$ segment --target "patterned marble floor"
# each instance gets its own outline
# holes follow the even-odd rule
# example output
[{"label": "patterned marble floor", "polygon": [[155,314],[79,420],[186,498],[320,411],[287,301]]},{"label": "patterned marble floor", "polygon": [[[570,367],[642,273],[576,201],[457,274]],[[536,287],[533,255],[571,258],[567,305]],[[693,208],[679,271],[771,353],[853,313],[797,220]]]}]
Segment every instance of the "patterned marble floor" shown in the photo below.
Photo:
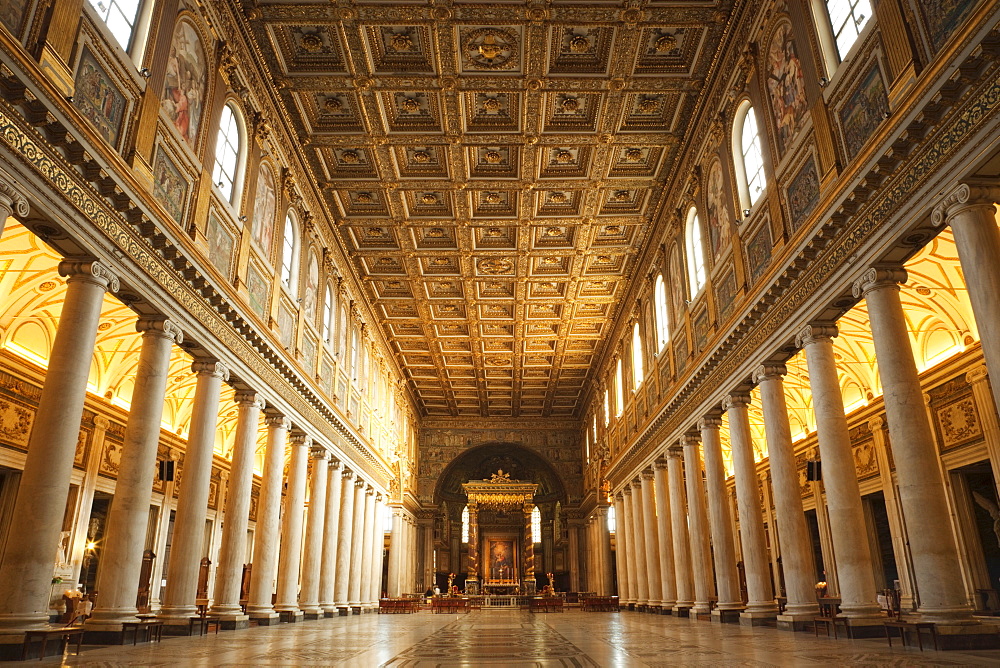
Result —
[{"label": "patterned marble floor", "polygon": [[437,615],[426,612],[409,615],[369,615],[313,621],[191,638],[165,638],[162,643],[119,647],[84,647],[82,655],[48,659],[28,665],[100,666],[270,667],[275,666],[335,666],[347,668],[457,668],[485,666],[512,668],[599,667],[654,668],[680,666],[708,667],[861,666],[869,667],[1000,666],[1000,650],[957,653],[887,646],[885,640],[856,640],[817,638],[811,633],[791,633],[768,628],[750,628],[632,613],[583,613],[573,610],[561,614],[533,615],[525,612],[484,610],[462,615]]}]

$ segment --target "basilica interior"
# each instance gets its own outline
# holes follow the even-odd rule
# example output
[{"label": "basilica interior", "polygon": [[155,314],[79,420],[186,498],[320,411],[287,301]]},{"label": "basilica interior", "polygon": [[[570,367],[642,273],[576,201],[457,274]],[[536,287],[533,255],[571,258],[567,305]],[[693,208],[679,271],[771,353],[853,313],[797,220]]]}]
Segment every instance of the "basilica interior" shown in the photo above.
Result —
[{"label": "basilica interior", "polygon": [[[972,0],[0,0],[0,661],[69,653],[68,660],[128,661],[103,647],[138,642],[145,666],[174,661],[352,665],[541,665],[653,665],[681,645],[694,666],[731,638],[725,665],[769,665],[765,644],[790,664],[806,656],[877,656],[874,665],[933,649],[970,664],[1000,662],[1000,380],[1000,92],[1000,3]],[[193,637],[221,629],[248,653]]]}]

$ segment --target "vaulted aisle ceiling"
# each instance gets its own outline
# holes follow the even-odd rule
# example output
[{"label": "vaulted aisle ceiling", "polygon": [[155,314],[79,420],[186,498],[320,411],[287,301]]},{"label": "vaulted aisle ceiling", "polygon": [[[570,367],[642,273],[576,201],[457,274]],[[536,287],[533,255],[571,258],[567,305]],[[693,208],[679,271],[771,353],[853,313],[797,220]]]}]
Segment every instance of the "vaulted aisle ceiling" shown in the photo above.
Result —
[{"label": "vaulted aisle ceiling", "polygon": [[375,3],[338,7],[330,3],[262,2],[248,13],[248,21],[303,144],[309,167],[323,190],[324,203],[356,270],[427,416],[576,416],[589,378],[616,317],[622,316],[626,281],[638,278],[635,263],[666,200],[665,193],[685,131],[722,40],[732,2],[649,2],[640,9],[623,2],[529,5],[504,1],[444,6]]}]

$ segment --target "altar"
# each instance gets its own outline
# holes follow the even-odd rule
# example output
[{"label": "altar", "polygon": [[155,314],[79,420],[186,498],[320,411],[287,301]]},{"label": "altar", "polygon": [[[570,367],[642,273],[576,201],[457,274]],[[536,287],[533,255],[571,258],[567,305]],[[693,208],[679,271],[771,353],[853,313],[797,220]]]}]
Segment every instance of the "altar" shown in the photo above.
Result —
[{"label": "altar", "polygon": [[[469,566],[466,581],[466,593],[475,595],[481,593],[502,596],[531,595],[535,591],[534,542],[531,526],[531,515],[538,484],[513,480],[499,469],[490,479],[471,481],[461,484],[468,498],[468,550]],[[506,530],[497,529],[481,531],[479,520],[480,510],[518,513],[520,528],[510,527]]]}]

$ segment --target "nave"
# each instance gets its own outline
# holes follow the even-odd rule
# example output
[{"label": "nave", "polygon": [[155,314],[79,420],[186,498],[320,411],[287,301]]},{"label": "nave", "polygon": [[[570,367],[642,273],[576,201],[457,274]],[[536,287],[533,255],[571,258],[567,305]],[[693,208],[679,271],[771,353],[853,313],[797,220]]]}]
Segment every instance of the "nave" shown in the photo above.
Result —
[{"label": "nave", "polygon": [[686,618],[620,613],[585,613],[573,609],[561,614],[538,615],[522,611],[479,610],[464,614],[365,615],[322,619],[290,625],[252,628],[239,634],[225,632],[198,637],[165,638],[161,643],[84,648],[80,656],[50,657],[37,665],[96,666],[186,666],[190,668],[234,666],[335,666],[347,668],[434,668],[493,666],[508,668],[603,667],[642,668],[696,666],[769,668],[779,666],[865,666],[871,668],[890,666],[994,666],[1000,664],[1000,649],[946,653],[887,644],[885,639],[838,639],[786,633],[773,628],[699,623]]}]

